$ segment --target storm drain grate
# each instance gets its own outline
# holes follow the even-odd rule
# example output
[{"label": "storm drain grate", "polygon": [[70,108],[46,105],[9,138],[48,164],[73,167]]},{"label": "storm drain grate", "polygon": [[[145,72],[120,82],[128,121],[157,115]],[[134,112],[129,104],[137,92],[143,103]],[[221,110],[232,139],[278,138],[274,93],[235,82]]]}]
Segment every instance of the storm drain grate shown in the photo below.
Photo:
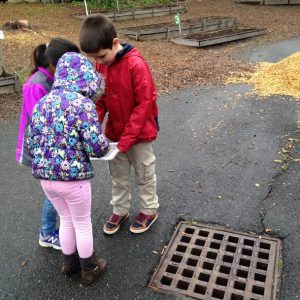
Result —
[{"label": "storm drain grate", "polygon": [[150,281],[149,287],[157,291],[179,294],[197,299],[253,300],[272,300],[276,299],[279,277],[281,241],[273,238],[263,237],[211,227],[199,224],[180,222],[177,227],[168,246],[164,252],[160,262]]}]

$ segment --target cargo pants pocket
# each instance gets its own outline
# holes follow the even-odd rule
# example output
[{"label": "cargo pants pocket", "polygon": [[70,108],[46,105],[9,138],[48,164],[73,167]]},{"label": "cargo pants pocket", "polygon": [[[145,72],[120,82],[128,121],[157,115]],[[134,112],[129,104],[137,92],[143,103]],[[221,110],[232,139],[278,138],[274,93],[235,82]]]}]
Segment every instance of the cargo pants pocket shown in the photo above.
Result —
[{"label": "cargo pants pocket", "polygon": [[151,157],[146,160],[142,162],[143,168],[143,178],[144,182],[146,182],[151,179],[155,176],[155,161],[156,159],[154,155],[151,156]]}]

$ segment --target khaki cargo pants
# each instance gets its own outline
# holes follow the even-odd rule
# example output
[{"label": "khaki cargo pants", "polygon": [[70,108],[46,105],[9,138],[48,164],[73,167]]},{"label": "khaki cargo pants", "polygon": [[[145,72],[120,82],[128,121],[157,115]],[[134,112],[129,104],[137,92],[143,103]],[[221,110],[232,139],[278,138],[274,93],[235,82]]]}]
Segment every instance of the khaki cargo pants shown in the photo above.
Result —
[{"label": "khaki cargo pants", "polygon": [[159,206],[158,199],[156,192],[155,155],[154,157],[152,143],[151,141],[146,143],[140,143],[135,145],[125,153],[119,153],[113,160],[109,161],[109,168],[112,179],[112,199],[110,203],[113,205],[113,213],[120,215],[126,215],[130,208],[131,195],[130,188],[131,166],[133,167],[135,175],[135,182],[138,189],[140,209],[141,212],[147,215],[155,214]]}]

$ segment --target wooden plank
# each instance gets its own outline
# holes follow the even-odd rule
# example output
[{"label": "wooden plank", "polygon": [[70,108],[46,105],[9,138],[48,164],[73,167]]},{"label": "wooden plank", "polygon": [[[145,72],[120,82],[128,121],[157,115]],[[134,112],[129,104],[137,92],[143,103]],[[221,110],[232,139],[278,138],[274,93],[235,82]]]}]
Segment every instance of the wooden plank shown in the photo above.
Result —
[{"label": "wooden plank", "polygon": [[112,17],[114,21],[130,20],[134,19],[134,12],[132,11],[127,11],[129,12],[119,13],[115,13],[113,17]]},{"label": "wooden plank", "polygon": [[3,86],[15,84],[16,78],[14,76],[10,76],[8,77],[0,77],[0,86]]},{"label": "wooden plank", "polygon": [[237,0],[233,1],[236,3],[249,4],[255,4],[276,5],[291,5],[300,4],[300,0]]},{"label": "wooden plank", "polygon": [[[124,20],[129,20],[146,18],[158,16],[162,16],[171,14],[172,9],[176,12],[181,12],[186,11],[186,6],[180,5],[181,6],[167,7],[157,7],[146,9],[139,9],[128,12],[118,12],[114,18],[115,21]],[[107,13],[109,14],[103,13],[108,17],[112,16],[110,15],[112,14]]]},{"label": "wooden plank", "polygon": [[188,46],[201,47],[209,46],[227,42],[243,39],[264,34],[266,33],[266,29],[247,28],[243,27],[236,27],[236,29],[241,29],[245,31],[243,32],[232,33],[224,35],[226,32],[225,30],[211,31],[212,38],[205,38],[203,34],[203,38],[202,40],[200,37],[196,38],[198,37],[193,38],[193,35],[189,35],[183,38],[175,38],[171,39],[172,42]]},{"label": "wooden plank", "polygon": [[151,11],[153,11],[153,13],[158,13],[162,12],[163,13],[168,13],[169,15],[170,11],[170,8],[168,7],[164,7],[166,8],[155,8]]},{"label": "wooden plank", "polygon": [[174,43],[183,45],[187,46],[200,47],[200,41],[193,39],[186,39],[180,38],[177,38],[169,40],[173,42],[174,42]]},{"label": "wooden plank", "polygon": [[252,31],[254,32],[243,33],[235,35],[224,37],[217,38],[209,40],[204,41],[200,41],[200,47],[203,47],[218,44],[222,43],[227,42],[244,39],[247,38],[260,35],[264,33],[261,32],[259,31]]},{"label": "wooden plank", "polygon": [[289,0],[264,0],[264,4],[267,5],[277,5],[288,4],[289,2]]},{"label": "wooden plank", "polygon": [[[186,4],[184,5],[180,4],[182,5],[176,6],[163,7],[159,7],[144,9],[139,9],[130,11],[110,12],[101,12],[101,11],[90,14],[89,16],[97,15],[101,13],[103,14],[114,21],[132,20],[137,19],[147,18],[157,16],[161,16],[168,15],[181,12],[186,12],[187,8]],[[77,14],[72,16],[83,20],[87,18],[87,16],[85,15],[77,15]]]},{"label": "wooden plank", "polygon": [[210,30],[215,30],[219,29],[220,20],[204,20],[203,28],[207,31]]},{"label": "wooden plank", "polygon": [[263,4],[264,0],[235,0],[235,3],[250,4]]},{"label": "wooden plank", "polygon": [[19,76],[15,76],[11,75],[10,76],[4,77],[0,77],[0,94],[2,94],[18,92],[20,91],[20,83],[18,77]]}]

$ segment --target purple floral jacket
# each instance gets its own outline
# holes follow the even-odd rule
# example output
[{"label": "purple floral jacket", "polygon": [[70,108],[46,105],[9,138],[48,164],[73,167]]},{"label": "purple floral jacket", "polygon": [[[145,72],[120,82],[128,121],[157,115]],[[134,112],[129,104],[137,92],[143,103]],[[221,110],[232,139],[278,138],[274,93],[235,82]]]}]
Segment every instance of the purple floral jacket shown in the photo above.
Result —
[{"label": "purple floral jacket", "polygon": [[33,158],[32,166],[34,178],[53,180],[66,181],[84,180],[94,176],[93,168],[89,156],[100,157],[106,154],[108,150],[108,143],[103,135],[94,104],[91,99],[96,99],[103,93],[104,87],[104,82],[102,77],[95,71],[91,62],[84,55],[72,52],[64,54],[58,62],[56,71],[54,77],[54,83],[49,94],[45,96],[35,105],[29,127],[28,137],[27,141],[30,152]]}]

